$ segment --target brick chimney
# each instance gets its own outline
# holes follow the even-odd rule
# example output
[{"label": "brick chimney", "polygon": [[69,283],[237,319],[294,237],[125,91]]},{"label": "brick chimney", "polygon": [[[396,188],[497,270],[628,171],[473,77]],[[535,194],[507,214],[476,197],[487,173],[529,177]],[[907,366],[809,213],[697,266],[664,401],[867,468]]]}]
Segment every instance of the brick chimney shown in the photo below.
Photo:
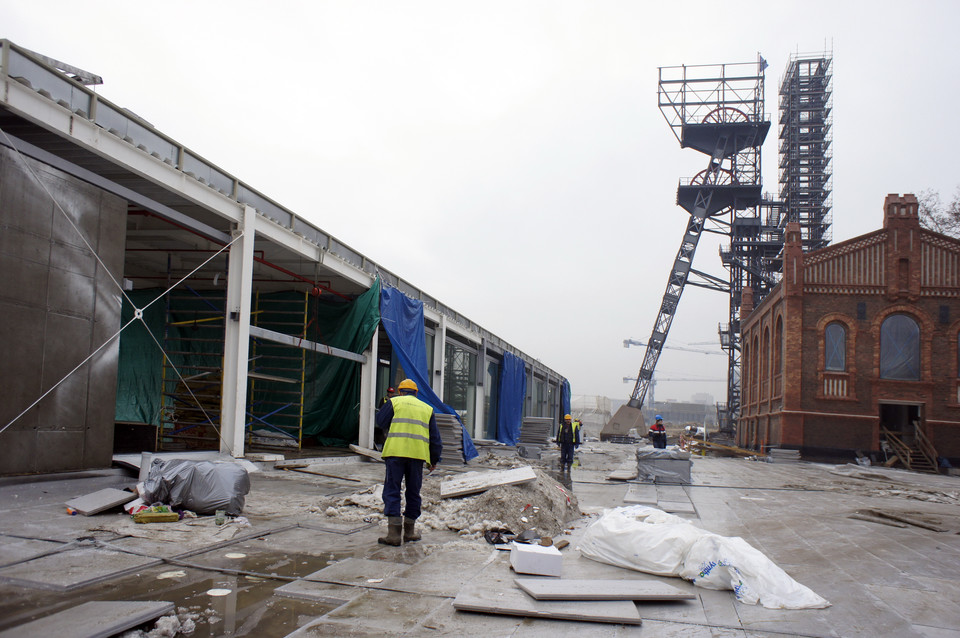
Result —
[{"label": "brick chimney", "polygon": [[900,299],[914,300],[919,298],[921,273],[920,268],[920,229],[917,197],[912,194],[888,194],[884,201],[884,228],[887,232],[886,267],[887,295],[890,300]]},{"label": "brick chimney", "polygon": [[786,225],[783,258],[783,277],[784,295],[789,296],[802,294],[803,280],[803,252],[801,230],[799,223],[791,222]]},{"label": "brick chimney", "polygon": [[904,194],[902,197],[897,194],[888,194],[884,201],[884,229],[909,229],[919,227],[918,201],[915,195],[911,194]]},{"label": "brick chimney", "polygon": [[745,286],[742,291],[741,298],[741,306],[740,313],[741,321],[745,319],[750,315],[754,308],[754,293],[751,286]]}]

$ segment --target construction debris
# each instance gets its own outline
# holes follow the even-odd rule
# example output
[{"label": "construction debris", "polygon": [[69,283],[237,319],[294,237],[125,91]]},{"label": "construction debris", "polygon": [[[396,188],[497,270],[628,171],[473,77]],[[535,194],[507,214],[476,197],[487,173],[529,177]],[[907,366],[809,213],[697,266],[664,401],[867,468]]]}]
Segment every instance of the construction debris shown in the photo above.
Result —
[{"label": "construction debris", "polygon": [[441,484],[440,495],[443,499],[482,492],[501,485],[514,485],[529,482],[537,479],[532,467],[525,466],[509,470],[468,472],[457,476],[445,478]]},{"label": "construction debris", "polygon": [[111,488],[106,488],[96,492],[72,499],[64,503],[69,510],[73,510],[85,516],[91,516],[125,504],[136,499],[138,494],[130,491]]}]

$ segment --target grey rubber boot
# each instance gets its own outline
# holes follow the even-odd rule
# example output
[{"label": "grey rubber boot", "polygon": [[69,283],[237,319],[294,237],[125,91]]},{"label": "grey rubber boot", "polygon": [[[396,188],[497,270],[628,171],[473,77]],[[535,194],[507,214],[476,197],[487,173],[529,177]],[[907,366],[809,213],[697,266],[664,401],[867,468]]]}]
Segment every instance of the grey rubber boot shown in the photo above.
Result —
[{"label": "grey rubber boot", "polygon": [[402,542],[401,536],[401,532],[403,525],[403,519],[400,517],[388,517],[388,531],[387,536],[378,538],[378,543],[393,546],[400,546]]},{"label": "grey rubber boot", "polygon": [[421,540],[421,535],[415,530],[416,520],[405,517],[403,521],[403,542],[412,542]]}]

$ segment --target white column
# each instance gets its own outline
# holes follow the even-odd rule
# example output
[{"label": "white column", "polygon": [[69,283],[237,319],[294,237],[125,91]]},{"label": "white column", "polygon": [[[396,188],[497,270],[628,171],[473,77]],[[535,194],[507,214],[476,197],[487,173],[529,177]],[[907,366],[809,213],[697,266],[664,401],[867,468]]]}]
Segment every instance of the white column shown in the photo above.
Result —
[{"label": "white column", "polygon": [[435,331],[434,350],[434,377],[431,381],[434,392],[441,400],[443,399],[444,379],[445,348],[446,344],[446,327],[447,321],[445,315],[441,314]]},{"label": "white column", "polygon": [[255,230],[255,209],[245,205],[240,227],[232,231],[236,239],[229,250],[224,350],[222,384],[221,417],[221,453],[230,454],[238,458],[244,456],[244,441],[246,416],[247,376]]},{"label": "white column", "polygon": [[486,375],[486,340],[485,338],[480,341],[476,366],[475,402],[474,413],[475,415],[473,432],[470,433],[472,438],[483,438],[486,416],[484,413],[485,389],[488,382]]},{"label": "white column", "polygon": [[361,377],[359,423],[358,444],[369,449],[373,449],[374,441],[374,426],[376,395],[376,385],[378,362],[378,345],[379,327],[374,332],[371,344],[367,352],[367,362],[361,365]]}]

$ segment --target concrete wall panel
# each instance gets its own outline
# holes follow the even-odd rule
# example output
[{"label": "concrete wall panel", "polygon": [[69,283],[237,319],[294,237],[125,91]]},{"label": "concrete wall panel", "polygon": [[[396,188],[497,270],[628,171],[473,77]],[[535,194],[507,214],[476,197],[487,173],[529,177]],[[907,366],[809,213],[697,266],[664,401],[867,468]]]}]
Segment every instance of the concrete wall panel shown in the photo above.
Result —
[{"label": "concrete wall panel", "polygon": [[[119,281],[122,276],[127,202],[35,161],[28,160],[45,185],[41,187],[19,156],[9,149],[0,148],[0,228],[4,229],[0,250],[0,344],[8,355],[9,365],[0,368],[0,384],[8,396],[0,405],[0,429],[114,335],[120,327],[119,289],[107,274],[107,268]],[[118,345],[116,339],[24,415],[0,433],[0,474],[62,471],[109,466],[112,457]],[[55,206],[51,193],[59,205],[70,214],[76,229]],[[99,266],[80,233],[106,264]]]}]

